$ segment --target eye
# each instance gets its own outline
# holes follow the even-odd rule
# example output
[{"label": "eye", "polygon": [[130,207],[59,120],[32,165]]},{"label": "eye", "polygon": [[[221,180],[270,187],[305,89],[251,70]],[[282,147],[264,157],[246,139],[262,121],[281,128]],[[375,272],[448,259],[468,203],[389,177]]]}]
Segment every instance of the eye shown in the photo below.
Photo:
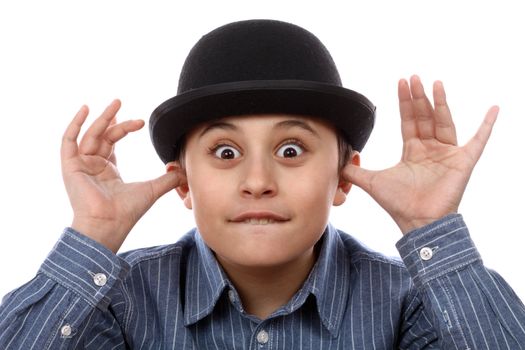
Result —
[{"label": "eye", "polygon": [[218,158],[227,160],[231,159],[235,159],[241,155],[239,151],[233,147],[231,146],[225,145],[221,145],[214,149],[214,155]]},{"label": "eye", "polygon": [[280,147],[277,151],[277,156],[285,158],[292,158],[296,157],[300,155],[304,152],[304,150],[300,145],[293,143],[287,143]]}]

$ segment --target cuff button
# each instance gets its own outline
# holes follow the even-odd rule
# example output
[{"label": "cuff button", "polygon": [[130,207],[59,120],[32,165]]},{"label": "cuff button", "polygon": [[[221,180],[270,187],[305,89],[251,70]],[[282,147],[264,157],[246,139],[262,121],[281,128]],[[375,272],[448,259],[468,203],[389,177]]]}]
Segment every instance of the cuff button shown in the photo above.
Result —
[{"label": "cuff button", "polygon": [[420,250],[420,254],[419,254],[422,260],[426,261],[430,260],[433,256],[433,251],[432,249],[428,247],[425,247]]},{"label": "cuff button", "polygon": [[98,273],[93,276],[93,280],[95,284],[96,285],[101,287],[105,285],[107,282],[107,277],[105,274],[101,273]]}]

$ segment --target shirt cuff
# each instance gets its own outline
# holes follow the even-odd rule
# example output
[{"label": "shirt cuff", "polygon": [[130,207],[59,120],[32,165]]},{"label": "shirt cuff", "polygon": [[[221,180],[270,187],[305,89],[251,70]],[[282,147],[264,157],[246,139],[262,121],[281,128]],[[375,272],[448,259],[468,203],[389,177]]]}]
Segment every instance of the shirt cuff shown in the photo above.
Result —
[{"label": "shirt cuff", "polygon": [[62,235],[40,268],[39,273],[44,274],[59,284],[81,296],[91,305],[105,310],[111,301],[110,292],[116,285],[118,281],[122,280],[127,274],[130,268],[127,262],[99,243],[69,227],[64,230]]},{"label": "shirt cuff", "polygon": [[396,246],[404,263],[408,270],[416,286],[419,287],[436,278],[461,269],[477,261],[481,262],[481,257],[470,237],[468,230],[461,214],[451,214],[430,224],[412,231],[407,234],[397,242]]}]

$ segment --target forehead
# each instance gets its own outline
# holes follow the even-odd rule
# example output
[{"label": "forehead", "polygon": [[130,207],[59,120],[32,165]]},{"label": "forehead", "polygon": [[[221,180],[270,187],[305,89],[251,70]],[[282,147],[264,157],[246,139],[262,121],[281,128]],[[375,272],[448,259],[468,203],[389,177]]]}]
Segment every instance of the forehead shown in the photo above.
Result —
[{"label": "forehead", "polygon": [[248,133],[255,132],[260,133],[265,131],[270,132],[283,131],[297,129],[313,134],[315,136],[322,138],[336,134],[335,128],[330,124],[323,120],[313,117],[301,115],[279,114],[258,114],[256,115],[251,115],[233,116],[216,119],[199,125],[188,134],[189,137],[201,137],[206,134],[215,130],[223,130],[227,131]]}]

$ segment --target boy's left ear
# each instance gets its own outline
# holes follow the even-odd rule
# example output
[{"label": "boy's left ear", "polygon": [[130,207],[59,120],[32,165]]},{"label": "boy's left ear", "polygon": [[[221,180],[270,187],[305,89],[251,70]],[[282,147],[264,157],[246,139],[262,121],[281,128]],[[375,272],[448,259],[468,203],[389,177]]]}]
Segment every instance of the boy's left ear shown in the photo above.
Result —
[{"label": "boy's left ear", "polygon": [[[335,206],[339,206],[343,204],[346,200],[346,198],[352,186],[352,183],[344,179],[341,172],[338,187],[336,193],[334,197],[333,204]],[[358,151],[353,151],[350,159],[347,164],[351,164],[355,166],[360,166],[360,155]],[[341,171],[342,173],[342,168]]]}]

